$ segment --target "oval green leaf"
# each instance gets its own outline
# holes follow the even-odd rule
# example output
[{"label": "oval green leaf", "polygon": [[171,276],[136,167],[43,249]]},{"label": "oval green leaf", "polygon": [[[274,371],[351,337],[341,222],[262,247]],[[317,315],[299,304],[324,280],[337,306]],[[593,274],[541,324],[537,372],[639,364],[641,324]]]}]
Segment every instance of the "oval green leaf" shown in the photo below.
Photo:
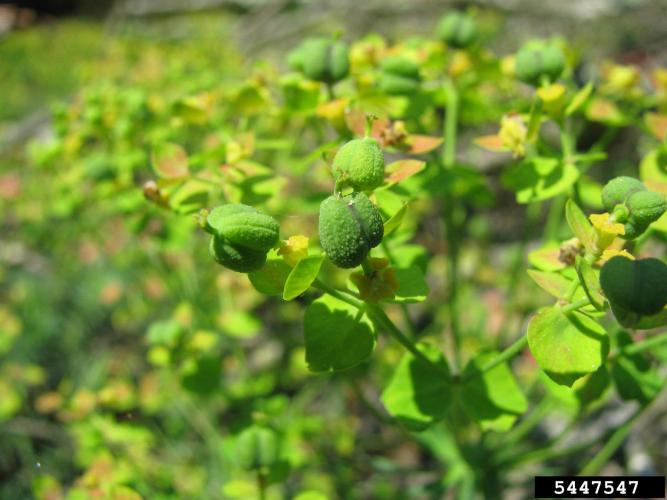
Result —
[{"label": "oval green leaf", "polygon": [[291,300],[297,297],[306,291],[317,277],[325,255],[311,255],[299,260],[288,276],[284,286],[283,297],[284,300]]},{"label": "oval green leaf", "polygon": [[609,339],[606,330],[589,317],[579,312],[564,314],[559,306],[555,306],[547,308],[542,308],[529,322],[527,335],[530,349],[538,364],[552,380],[562,385],[571,386],[578,379],[589,373],[596,371],[605,361],[609,350]]}]

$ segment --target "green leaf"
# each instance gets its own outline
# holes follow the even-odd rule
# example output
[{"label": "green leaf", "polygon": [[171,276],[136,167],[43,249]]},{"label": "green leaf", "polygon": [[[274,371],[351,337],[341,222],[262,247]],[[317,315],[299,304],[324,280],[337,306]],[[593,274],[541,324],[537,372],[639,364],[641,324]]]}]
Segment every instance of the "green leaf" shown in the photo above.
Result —
[{"label": "green leaf", "polygon": [[414,303],[426,300],[429,290],[422,270],[416,266],[411,266],[407,268],[395,268],[395,274],[399,287],[393,300],[391,301],[399,303]]},{"label": "green leaf", "polygon": [[311,303],[306,310],[304,320],[304,331],[306,355],[306,361],[310,370],[314,372],[321,372],[345,370],[357,365],[370,357],[374,349],[376,341],[375,329],[371,321],[364,313],[348,303],[329,296],[323,296]]},{"label": "green leaf", "polygon": [[401,206],[402,207],[384,223],[384,237],[386,237],[392,232],[399,227],[402,221],[407,210],[408,203],[406,203]]},{"label": "green leaf", "polygon": [[576,311],[566,314],[557,306],[540,309],[536,315],[530,320],[528,327],[528,341],[531,352],[542,369],[556,382],[563,385],[571,386],[578,379],[589,373],[596,371],[604,362],[609,351],[609,340],[606,331],[595,321],[582,313]]},{"label": "green leaf", "polygon": [[575,263],[577,273],[581,284],[587,297],[595,308],[600,311],[604,310],[605,299],[602,293],[598,274],[593,269],[589,261],[577,255]]},{"label": "green leaf", "polygon": [[622,348],[633,343],[631,336],[626,332],[621,331],[618,335],[618,344],[621,349],[619,355],[615,358],[611,368],[612,378],[620,397],[625,400],[633,400],[643,403],[651,400],[662,388],[663,383],[659,374],[652,368],[650,363],[644,355],[640,353],[630,355],[624,352]]},{"label": "green leaf", "polygon": [[531,202],[547,200],[565,192],[578,180],[580,173],[576,167],[569,163],[564,163],[558,159],[547,157],[535,157],[516,164],[506,170],[502,177],[503,183],[510,189],[516,192],[516,198],[518,203],[526,204]]},{"label": "green leaf", "polygon": [[543,271],[556,271],[561,270],[568,266],[559,259],[560,251],[560,245],[554,242],[546,244],[542,247],[529,253],[528,258],[529,263],[535,267]]},{"label": "green leaf", "polygon": [[189,175],[188,162],[188,156],[185,150],[180,145],[172,143],[165,143],[159,145],[154,148],[151,157],[152,166],[158,176],[162,178],[181,178]]},{"label": "green leaf", "polygon": [[635,326],[636,329],[649,329],[658,328],[667,325],[667,307],[661,311],[654,315],[641,317]]},{"label": "green leaf", "polygon": [[210,184],[196,179],[188,179],[171,194],[169,198],[169,204],[172,209],[178,213],[185,214],[190,214],[198,211],[206,207],[209,203],[209,194],[211,190]]},{"label": "green leaf", "polygon": [[292,269],[282,258],[273,257],[268,259],[263,267],[259,270],[248,274],[248,278],[257,291],[264,294],[274,296],[278,296],[282,295],[285,287],[285,283]]},{"label": "green leaf", "polygon": [[593,82],[589,82],[575,94],[565,110],[565,114],[569,116],[573,114],[581,108],[591,94],[593,90]]},{"label": "green leaf", "polygon": [[572,282],[563,276],[559,274],[551,272],[546,272],[534,270],[527,270],[528,274],[538,286],[551,295],[556,298],[561,298],[565,297],[571,288]]},{"label": "green leaf", "polygon": [[317,277],[325,256],[321,254],[319,255],[311,255],[299,260],[290,273],[286,280],[283,295],[283,300],[291,300],[297,297],[306,291]]},{"label": "green leaf", "polygon": [[588,251],[593,252],[596,250],[595,240],[596,238],[596,234],[594,229],[585,215],[575,202],[568,198],[565,209],[567,223],[574,234]]},{"label": "green leaf", "polygon": [[[503,363],[465,383],[460,390],[460,397],[465,413],[485,430],[504,432],[510,429],[517,417],[527,410],[528,402],[507,364]],[[469,362],[464,371],[464,376],[480,371],[483,366],[495,357],[499,353],[487,352],[478,355]]]},{"label": "green leaf", "polygon": [[[412,430],[421,430],[444,418],[451,404],[452,394],[451,386],[440,371],[416,358],[411,353],[406,353],[398,365],[389,383],[382,393],[381,399],[388,412],[408,428]],[[436,364],[449,373],[448,365],[442,354],[436,347],[421,344],[417,348]]]}]

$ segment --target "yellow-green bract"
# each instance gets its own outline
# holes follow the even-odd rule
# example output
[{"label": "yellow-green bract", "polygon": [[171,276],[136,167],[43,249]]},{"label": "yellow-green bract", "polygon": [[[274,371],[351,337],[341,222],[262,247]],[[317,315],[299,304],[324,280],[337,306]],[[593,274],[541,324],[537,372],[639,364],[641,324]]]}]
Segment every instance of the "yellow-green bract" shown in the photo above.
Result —
[{"label": "yellow-green bract", "polygon": [[439,23],[437,29],[437,34],[440,39],[449,45],[455,48],[465,48],[469,46],[475,41],[477,34],[477,28],[475,23],[471,16],[461,12],[452,12],[443,17]]},{"label": "yellow-green bract", "polygon": [[341,147],[334,159],[332,167],[332,172],[337,183],[341,185],[348,185],[359,191],[369,191],[381,185],[384,179],[384,156],[379,144],[374,138],[365,138],[351,140]]},{"label": "yellow-green bract", "polygon": [[523,46],[516,55],[515,64],[515,72],[518,79],[532,85],[538,85],[544,77],[553,83],[562,73],[566,64],[565,57],[561,49],[554,45],[548,45],[541,42],[532,42]]},{"label": "yellow-green bract", "polygon": [[633,260],[617,255],[605,263],[600,271],[600,284],[615,313],[617,309],[628,311],[641,315],[651,315],[660,312],[667,303],[667,265],[658,259],[652,258]]},{"label": "yellow-green bract", "polygon": [[212,209],[207,218],[207,230],[213,235],[209,247],[210,254],[220,264],[234,271],[246,273],[258,270],[265,264],[267,252],[277,244],[279,237],[279,225],[272,217],[252,207],[242,204],[229,204]]},{"label": "yellow-green bract", "polygon": [[319,220],[319,233],[321,246],[335,265],[342,268],[352,268],[361,264],[368,254],[370,249],[379,245],[382,240],[384,232],[382,219],[379,211],[364,193],[356,192],[346,196],[333,195],[323,201],[320,207]]},{"label": "yellow-green bract", "polygon": [[345,78],[348,74],[349,70],[348,47],[344,42],[331,40],[326,38],[313,38],[305,41],[299,47],[289,54],[288,59],[288,64],[297,70],[302,72],[305,76],[313,80],[320,81],[327,83],[335,83]]}]

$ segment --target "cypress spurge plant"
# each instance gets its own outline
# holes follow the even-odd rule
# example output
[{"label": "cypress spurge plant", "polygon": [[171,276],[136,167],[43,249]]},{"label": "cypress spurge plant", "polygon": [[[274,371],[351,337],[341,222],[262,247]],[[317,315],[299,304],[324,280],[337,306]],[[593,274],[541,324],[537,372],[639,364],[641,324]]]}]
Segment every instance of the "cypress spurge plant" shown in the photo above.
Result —
[{"label": "cypress spurge plant", "polygon": [[[492,19],[479,11],[448,13],[428,32],[392,43],[375,34],[354,42],[330,35],[305,39],[287,58],[284,74],[268,63],[220,76],[216,64],[203,64],[199,73],[177,64],[161,68],[175,88],[120,88],[111,82],[89,90],[54,115],[55,138],[31,151],[40,178],[24,186],[28,193],[50,188],[39,205],[14,194],[16,179],[1,177],[0,187],[18,207],[8,219],[35,230],[34,247],[51,249],[63,266],[72,265],[70,231],[56,231],[41,222],[81,217],[81,259],[94,260],[100,248],[115,251],[110,269],[132,277],[125,290],[104,289],[103,300],[117,305],[100,319],[85,318],[101,330],[141,328],[139,355],[121,376],[116,364],[94,368],[94,375],[61,383],[38,405],[61,404],[50,416],[82,437],[74,455],[88,485],[110,461],[135,464],[139,473],[106,480],[132,484],[148,497],[177,495],[190,498],[295,496],[308,488],[328,497],[346,497],[364,481],[371,496],[502,498],[507,487],[528,487],[535,470],[593,474],[601,471],[662,390],[667,318],[665,288],[667,78],[664,68],[645,78],[637,68],[607,62],[593,69],[590,83],[575,79],[576,54],[561,38],[525,41],[511,54],[494,54]],[[636,411],[617,427],[592,436],[578,434],[582,422],[599,412],[613,411],[612,397],[636,405]],[[25,382],[0,383],[2,418],[32,394]],[[81,276],[83,286],[68,301],[98,296],[98,284],[73,267],[63,291]],[[389,456],[400,447],[415,454],[415,471],[368,457]],[[78,327],[67,318],[27,319],[30,328]],[[612,155],[610,146],[629,127],[634,131],[624,140],[642,155],[621,150]],[[15,302],[26,298],[24,280],[17,280],[6,295]],[[192,445],[187,455],[171,443],[160,446],[160,433]],[[171,474],[175,456],[190,462],[181,474]],[[551,435],[554,419],[567,421],[561,437]],[[99,396],[90,394],[87,379],[104,384]],[[2,263],[1,278],[13,280],[15,269]],[[17,324],[2,306],[3,325]],[[19,456],[30,456],[31,446],[21,446]],[[121,423],[124,412],[137,417]]]},{"label": "cypress spurge plant", "polygon": [[[297,234],[277,243],[274,223],[248,224],[249,241],[235,242],[226,233],[235,232],[214,214],[238,211],[238,205],[222,205],[208,214],[208,228],[213,227],[212,251],[218,263],[234,271],[245,272],[258,291],[290,300],[318,295],[305,306],[303,325],[306,364],[315,373],[343,372],[364,363],[373,364],[379,334],[385,333],[406,351],[384,378],[379,398],[390,423],[410,432],[410,437],[438,457],[438,438],[457,442],[456,458],[444,457],[445,467],[463,466],[459,477],[444,479],[437,488],[457,487],[463,498],[476,487],[491,499],[500,493],[508,470],[528,461],[580,453],[580,448],[560,450],[554,444],[535,454],[515,444],[528,435],[564,391],[570,391],[582,416],[591,404],[603,398],[613,382],[621,398],[640,401],[645,409],[663,387],[643,353],[667,340],[665,334],[642,338],[637,331],[667,325],[667,265],[659,259],[634,256],[665,211],[665,195],[634,178],[621,176],[610,180],[592,203],[603,210],[586,216],[580,207],[592,183],[586,172],[606,157],[605,148],[615,130],[611,129],[586,151],[578,151],[578,135],[587,120],[614,125],[614,106],[601,113],[598,94],[592,82],[579,88],[573,81],[569,50],[560,40],[530,41],[502,64],[479,46],[479,28],[470,14],[454,13],[441,20],[437,40],[420,53],[407,46],[376,46],[353,59],[348,76],[341,42],[320,39],[307,41],[290,56],[290,64],[308,79],[324,83],[328,90],[315,113],[333,125],[339,134],[336,150],[327,156],[333,194],[322,195],[316,235]],[[529,99],[516,99],[517,109],[504,111],[497,134],[479,137],[475,143],[494,152],[511,152],[514,161],[501,175],[504,186],[514,192],[518,203],[526,206],[526,232],[534,230],[543,207],[548,207],[543,247],[530,254],[529,277],[556,301],[531,313],[525,332],[503,330],[496,344],[488,339],[473,353],[463,347],[468,329],[462,322],[462,250],[466,245],[466,211],[485,182],[458,149],[457,137],[484,76],[489,74],[520,89]],[[438,210],[446,256],[442,302],[445,352],[436,339],[415,329],[409,305],[426,301],[431,281],[422,267],[399,258],[406,240],[398,237],[410,200],[427,200]],[[538,364],[546,390],[543,402],[531,410],[527,390],[512,368],[513,360],[529,352]],[[522,280],[528,237],[520,242],[510,280],[510,296],[527,286]],[[263,254],[241,266],[215,242],[230,242]],[[596,441],[586,445],[598,453],[582,470],[596,473],[610,452],[609,445],[598,449]],[[384,104],[381,119],[364,112],[365,103],[373,99]],[[560,144],[552,144],[541,132],[548,121],[555,125]],[[320,51],[329,67],[312,70],[307,59]],[[565,219],[572,234],[562,241],[559,221]],[[407,154],[424,158],[404,157],[386,167],[386,157]],[[420,133],[435,128],[439,129],[437,136]],[[334,95],[333,83],[339,83],[340,95]]]}]

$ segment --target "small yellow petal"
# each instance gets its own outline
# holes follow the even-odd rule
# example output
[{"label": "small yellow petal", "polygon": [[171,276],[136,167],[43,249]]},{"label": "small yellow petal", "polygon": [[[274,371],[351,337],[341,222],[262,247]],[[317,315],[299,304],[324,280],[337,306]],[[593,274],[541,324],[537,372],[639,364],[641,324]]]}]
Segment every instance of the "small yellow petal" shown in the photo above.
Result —
[{"label": "small yellow petal", "polygon": [[309,238],[303,235],[295,235],[286,240],[278,251],[278,254],[282,256],[285,262],[293,268],[297,262],[308,255],[308,250]]}]

